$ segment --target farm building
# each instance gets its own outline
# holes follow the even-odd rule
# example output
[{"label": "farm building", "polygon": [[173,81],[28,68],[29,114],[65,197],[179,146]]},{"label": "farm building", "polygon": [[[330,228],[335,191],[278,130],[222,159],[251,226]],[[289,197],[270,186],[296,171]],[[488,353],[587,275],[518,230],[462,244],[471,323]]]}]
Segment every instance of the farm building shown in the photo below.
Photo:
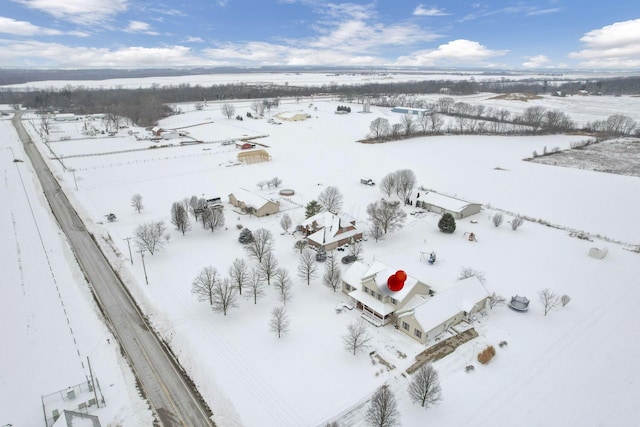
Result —
[{"label": "farm building", "polygon": [[398,107],[394,107],[391,111],[396,113],[405,114],[409,114],[413,115],[422,116],[429,115],[433,113],[433,109],[429,108],[418,108]]},{"label": "farm building", "polygon": [[362,232],[356,229],[356,219],[346,214],[335,215],[329,212],[322,212],[305,220],[298,228],[306,237],[308,244],[318,249],[322,248],[326,251],[333,250],[339,246],[350,243],[353,239],[358,240],[362,239]]},{"label": "farm building", "polygon": [[485,287],[475,275],[457,282],[449,288],[437,293],[432,297],[421,295],[414,296],[397,314],[398,329],[423,344],[450,328],[465,320],[470,320],[473,315],[486,308],[489,294]]},{"label": "farm building", "polygon": [[255,148],[255,144],[249,142],[243,141],[237,141],[235,144],[236,148],[243,150],[245,150]]},{"label": "farm building", "polygon": [[419,296],[428,300],[431,293],[429,286],[411,276],[406,276],[403,287],[397,291],[392,291],[388,286],[388,278],[395,274],[396,270],[378,261],[373,262],[370,266],[357,261],[342,275],[342,292],[350,296],[358,309],[362,312],[362,316],[375,325],[382,326],[391,322],[397,311],[401,310],[415,297]]},{"label": "farm building", "polygon": [[267,151],[263,149],[257,149],[253,150],[248,150],[238,153],[237,158],[240,162],[247,164],[257,163],[262,162],[271,161],[271,156]]},{"label": "farm building", "polygon": [[229,194],[229,203],[247,213],[260,217],[278,213],[280,207],[278,203],[244,189],[239,189],[233,193]]},{"label": "farm building", "polygon": [[454,218],[459,219],[464,218],[479,213],[481,210],[481,204],[470,202],[464,200],[430,191],[426,192],[418,192],[413,200],[415,206],[430,211],[438,213],[450,213]]}]

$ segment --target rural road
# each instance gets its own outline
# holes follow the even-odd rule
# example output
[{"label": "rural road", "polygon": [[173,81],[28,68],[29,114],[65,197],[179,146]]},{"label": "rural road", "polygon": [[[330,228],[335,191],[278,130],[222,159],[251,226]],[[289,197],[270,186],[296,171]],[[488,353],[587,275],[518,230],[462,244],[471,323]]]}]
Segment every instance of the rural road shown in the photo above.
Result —
[{"label": "rural road", "polygon": [[75,211],[23,126],[20,113],[16,113],[13,123],[40,181],[52,211],[65,235],[92,289],[107,322],[118,341],[156,418],[156,425],[163,427],[183,426],[188,427],[209,427],[215,425],[210,419],[210,411],[194,389],[189,379],[170,353],[150,327],[116,274]]}]

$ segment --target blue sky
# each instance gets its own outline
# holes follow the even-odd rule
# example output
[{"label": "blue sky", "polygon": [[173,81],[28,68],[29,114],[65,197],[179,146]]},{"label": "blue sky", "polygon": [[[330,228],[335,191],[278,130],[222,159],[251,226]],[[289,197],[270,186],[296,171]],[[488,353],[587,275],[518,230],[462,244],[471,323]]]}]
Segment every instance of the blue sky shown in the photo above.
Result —
[{"label": "blue sky", "polygon": [[90,68],[94,67],[299,66],[448,67],[502,69],[640,69],[640,2],[633,0],[596,1],[592,0],[487,1],[443,0],[428,2],[397,0],[334,2],[310,0],[168,0],[150,1],[125,0],[0,0],[0,67]]}]

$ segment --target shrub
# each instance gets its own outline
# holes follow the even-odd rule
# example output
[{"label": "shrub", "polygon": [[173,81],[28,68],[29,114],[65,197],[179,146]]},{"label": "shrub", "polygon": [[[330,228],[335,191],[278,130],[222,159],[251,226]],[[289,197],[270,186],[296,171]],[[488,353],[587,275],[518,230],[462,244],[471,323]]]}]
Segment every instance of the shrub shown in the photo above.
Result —
[{"label": "shrub", "polygon": [[452,233],[456,230],[456,225],[455,220],[452,214],[448,213],[444,213],[438,223],[438,226],[441,232],[448,233]]},{"label": "shrub", "polygon": [[495,356],[496,352],[494,347],[492,346],[488,346],[488,347],[478,354],[477,358],[478,360],[481,364],[485,364],[487,363]]}]

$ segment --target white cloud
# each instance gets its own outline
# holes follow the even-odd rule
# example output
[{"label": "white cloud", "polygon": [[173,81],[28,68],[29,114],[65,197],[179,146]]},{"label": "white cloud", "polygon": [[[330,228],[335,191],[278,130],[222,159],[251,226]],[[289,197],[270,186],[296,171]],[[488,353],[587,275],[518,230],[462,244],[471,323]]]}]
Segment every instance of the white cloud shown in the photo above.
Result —
[{"label": "white cloud", "polygon": [[488,59],[506,54],[509,51],[503,50],[491,50],[477,42],[463,39],[458,39],[441,45],[436,49],[416,51],[407,56],[401,56],[395,61],[394,65],[403,66],[439,66],[462,65],[460,66],[487,65],[483,62]]},{"label": "white cloud", "polygon": [[25,21],[20,21],[10,18],[4,17],[0,17],[0,33],[9,34],[17,36],[28,36],[26,37],[35,36],[35,37],[42,36],[52,36],[69,35],[79,37],[89,37],[88,33],[81,31],[62,31],[54,29],[37,26]]},{"label": "white cloud", "polygon": [[189,36],[185,41],[185,42],[192,43],[201,43],[205,41],[201,38],[196,36]]},{"label": "white cloud", "polygon": [[128,0],[22,0],[11,0],[25,6],[34,9],[47,13],[59,19],[65,20],[84,25],[94,25],[110,19],[128,9]]},{"label": "white cloud", "polygon": [[416,8],[413,13],[414,16],[445,16],[449,15],[449,14],[440,9],[439,9],[435,7],[425,7],[421,4],[416,7]]},{"label": "white cloud", "polygon": [[0,63],[7,64],[39,66],[72,67],[84,68],[89,67],[112,67],[137,66],[141,67],[168,66],[188,66],[207,65],[211,66],[219,64],[193,55],[190,49],[184,46],[172,46],[157,48],[135,47],[127,47],[115,50],[104,48],[78,47],[71,47],[56,43],[49,43],[33,41],[17,42],[6,40],[0,40]]},{"label": "white cloud", "polygon": [[148,23],[140,21],[130,21],[125,31],[132,33],[142,33],[150,35],[158,35],[159,33],[152,31],[151,27]]},{"label": "white cloud", "polygon": [[537,56],[528,57],[526,61],[522,64],[523,67],[528,68],[540,68],[544,66],[550,61],[548,57],[544,55],[535,55]]},{"label": "white cloud", "polygon": [[580,40],[587,46],[582,51],[569,53],[569,57],[581,60],[580,66],[594,68],[623,68],[640,67],[640,19],[619,22],[588,32]]},{"label": "white cloud", "polygon": [[0,17],[0,33],[22,36],[61,35],[64,33],[58,30],[40,27],[25,21],[18,21],[11,18],[4,17]]}]

